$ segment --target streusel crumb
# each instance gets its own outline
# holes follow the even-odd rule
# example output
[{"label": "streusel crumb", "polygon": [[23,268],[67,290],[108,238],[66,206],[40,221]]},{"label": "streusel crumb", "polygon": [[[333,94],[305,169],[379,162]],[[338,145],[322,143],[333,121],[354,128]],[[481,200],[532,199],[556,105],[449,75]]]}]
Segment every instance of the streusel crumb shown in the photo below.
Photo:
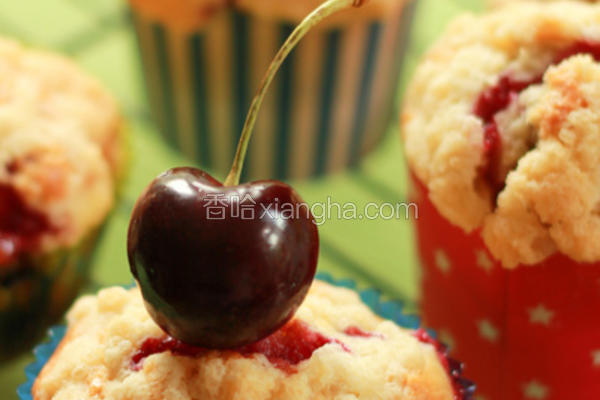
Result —
[{"label": "streusel crumb", "polygon": [[0,38],[0,185],[12,188],[25,205],[47,218],[51,228],[41,239],[40,252],[74,245],[105,219],[114,201],[115,182],[122,171],[125,156],[121,128],[121,120],[115,101],[98,83],[65,58],[39,50],[28,49],[13,41]]},{"label": "streusel crumb", "polygon": [[[403,117],[403,133],[408,161],[413,172],[428,188],[430,198],[442,215],[468,232],[480,228],[490,252],[508,268],[520,264],[534,264],[559,251],[580,262],[600,261],[600,161],[600,137],[598,125],[600,121],[600,66],[594,58],[600,57],[600,6],[574,2],[544,4],[523,2],[505,7],[483,16],[466,15],[457,19],[428,53],[419,67],[407,92]],[[482,117],[486,110],[476,110],[483,95],[494,96],[494,87],[502,89],[502,85],[512,87],[505,104],[488,120]],[[490,128],[499,134],[500,157],[489,156]],[[497,102],[505,101],[498,95]]]},{"label": "streusel crumb", "polygon": [[[84,400],[88,399],[135,400],[199,399],[206,400],[332,400],[368,399],[397,400],[454,400],[454,393],[447,374],[433,346],[420,342],[412,333],[374,315],[361,301],[355,292],[315,281],[306,299],[294,318],[307,324],[313,330],[336,341],[319,348],[310,357],[296,366],[296,372],[290,373],[273,366],[261,353],[245,358],[234,352],[211,351],[196,357],[177,355],[167,352],[152,355],[145,359],[140,370],[132,368],[131,359],[146,338],[165,336],[149,316],[138,289],[112,288],[100,291],[97,296],[88,296],[79,300],[68,314],[68,331],[60,346],[37,379],[33,391],[35,400]],[[343,332],[350,326],[372,333],[373,337],[352,336]]]}]

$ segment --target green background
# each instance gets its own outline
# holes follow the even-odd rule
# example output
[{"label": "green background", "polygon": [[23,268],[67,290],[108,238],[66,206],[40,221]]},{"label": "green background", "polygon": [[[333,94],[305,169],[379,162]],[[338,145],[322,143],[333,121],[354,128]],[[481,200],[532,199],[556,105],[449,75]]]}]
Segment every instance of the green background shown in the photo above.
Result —
[{"label": "green background", "polygon": [[[167,168],[188,163],[163,145],[150,118],[145,97],[135,38],[131,28],[126,6],[121,0],[20,0],[2,2],[0,9],[0,34],[17,38],[28,44],[61,52],[73,58],[86,70],[100,79],[116,96],[128,121],[133,158],[123,197],[112,215],[96,256],[90,291],[103,286],[132,282],[126,258],[125,244],[126,231],[131,208],[143,187],[156,175]],[[320,226],[321,246],[319,268],[338,278],[353,278],[363,287],[377,287],[387,296],[413,303],[417,294],[417,269],[410,223],[402,219],[353,220],[331,219]],[[337,203],[354,202],[360,210],[367,203],[396,203],[406,198],[406,172],[397,130],[398,122],[394,120],[384,141],[354,170],[319,180],[291,183],[307,202],[325,202],[328,196]],[[403,87],[423,52],[455,15],[467,9],[482,10],[484,0],[419,0],[409,49],[404,66]],[[32,360],[29,355],[0,368],[0,398],[8,400],[16,399],[15,388],[24,381],[23,368]]]}]

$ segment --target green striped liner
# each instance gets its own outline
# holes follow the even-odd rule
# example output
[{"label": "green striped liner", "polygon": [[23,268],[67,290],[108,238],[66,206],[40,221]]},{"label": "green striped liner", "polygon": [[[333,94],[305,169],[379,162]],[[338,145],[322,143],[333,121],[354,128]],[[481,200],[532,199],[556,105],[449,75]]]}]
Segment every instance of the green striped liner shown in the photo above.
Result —
[{"label": "green striped liner", "polygon": [[[355,164],[376,144],[388,127],[396,109],[395,98],[405,47],[416,1],[410,1],[395,14],[375,22],[361,22],[337,28],[322,28],[310,33],[284,64],[265,100],[249,150],[244,179],[276,178],[280,179],[303,178],[328,174]],[[201,32],[183,33],[145,18],[134,10],[133,14],[153,116],[168,143],[191,160],[223,177],[229,168],[251,99],[278,48],[292,31],[293,26],[234,11],[225,12],[215,17]]]},{"label": "green striped liner", "polygon": [[0,363],[13,358],[29,349],[42,338],[49,326],[58,321],[87,281],[97,241],[102,233],[103,228],[97,228],[83,238],[79,244],[67,249],[58,249],[50,253],[24,258],[11,267],[5,267],[0,276]]}]

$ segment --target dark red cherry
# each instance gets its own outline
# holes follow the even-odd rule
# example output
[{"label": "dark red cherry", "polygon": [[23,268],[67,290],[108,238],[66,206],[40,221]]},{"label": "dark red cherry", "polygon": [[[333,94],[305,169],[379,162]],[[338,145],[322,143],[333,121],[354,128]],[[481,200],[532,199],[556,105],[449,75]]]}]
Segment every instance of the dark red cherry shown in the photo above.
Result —
[{"label": "dark red cherry", "polygon": [[258,341],[281,327],[291,318],[306,295],[315,273],[319,246],[317,227],[308,207],[290,186],[278,181],[261,181],[229,187],[224,186],[205,172],[192,168],[174,168],[157,177],[139,198],[132,215],[128,236],[128,254],[131,271],[140,285],[149,314],[168,334],[188,344],[209,348],[234,348]]},{"label": "dark red cherry", "polygon": [[128,252],[130,267],[140,286],[150,315],[167,333],[185,343],[205,348],[239,348],[268,336],[290,319],[305,297],[315,274],[318,254],[318,235],[316,223],[307,206],[290,186],[276,181],[261,181],[238,185],[250,138],[262,101],[277,71],[291,51],[311,28],[328,16],[351,5],[360,6],[363,0],[331,0],[322,4],[302,21],[283,44],[270,65],[253,100],[241,134],[231,168],[224,185],[200,170],[189,168],[175,168],[156,178],[141,196],[134,209],[128,233]]}]

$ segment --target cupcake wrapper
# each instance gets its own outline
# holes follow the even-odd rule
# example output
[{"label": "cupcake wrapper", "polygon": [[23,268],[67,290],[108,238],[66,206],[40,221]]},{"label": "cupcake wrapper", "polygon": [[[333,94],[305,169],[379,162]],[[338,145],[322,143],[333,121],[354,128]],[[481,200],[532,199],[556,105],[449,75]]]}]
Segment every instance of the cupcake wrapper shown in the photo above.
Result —
[{"label": "cupcake wrapper", "polygon": [[[380,292],[374,289],[358,290],[356,282],[350,279],[336,280],[326,273],[318,273],[317,279],[324,281],[333,285],[347,288],[358,292],[362,301],[377,314],[384,318],[395,321],[400,326],[409,329],[417,329],[420,323],[419,318],[415,316],[403,313],[404,306],[401,302],[393,301],[382,301]],[[33,400],[32,393],[32,387],[39,374],[52,355],[59,345],[66,332],[66,326],[54,326],[49,331],[49,341],[40,345],[34,349],[35,361],[25,368],[27,382],[22,385],[17,390],[20,400]],[[454,379],[463,379],[457,375]],[[469,381],[465,381],[467,385],[471,385]],[[435,337],[432,332],[427,332],[431,335]]]},{"label": "cupcake wrapper", "polygon": [[91,233],[76,246],[70,249],[61,249],[45,255],[21,261],[9,272],[4,270],[0,287],[0,361],[8,360],[29,349],[42,338],[47,327],[58,320],[71,304],[81,288],[86,282],[96,243],[103,229],[99,229]]},{"label": "cupcake wrapper", "polygon": [[[303,178],[332,172],[356,163],[363,154],[373,147],[386,130],[395,109],[395,100],[404,51],[416,1],[408,1],[406,6],[384,21],[360,23],[341,28],[315,30],[308,35],[284,64],[263,104],[249,152],[245,170],[245,179],[268,178]],[[147,19],[134,10],[133,14],[152,113],[164,137],[170,146],[215,173],[224,175],[229,167],[254,93],[277,50],[293,29],[293,25],[263,19],[238,12],[224,12],[214,18],[201,32],[184,33]]]},{"label": "cupcake wrapper", "polygon": [[540,264],[507,270],[489,254],[479,232],[466,234],[442,217],[429,200],[425,187],[414,179],[414,201],[418,204],[419,216],[415,223],[423,272],[422,293],[422,312],[425,325],[439,331],[441,339],[451,345],[451,354],[466,363],[465,374],[476,381],[482,399],[491,400],[512,400],[529,399],[552,400],[585,400],[600,399],[600,264],[580,264],[562,255],[554,255]]}]

